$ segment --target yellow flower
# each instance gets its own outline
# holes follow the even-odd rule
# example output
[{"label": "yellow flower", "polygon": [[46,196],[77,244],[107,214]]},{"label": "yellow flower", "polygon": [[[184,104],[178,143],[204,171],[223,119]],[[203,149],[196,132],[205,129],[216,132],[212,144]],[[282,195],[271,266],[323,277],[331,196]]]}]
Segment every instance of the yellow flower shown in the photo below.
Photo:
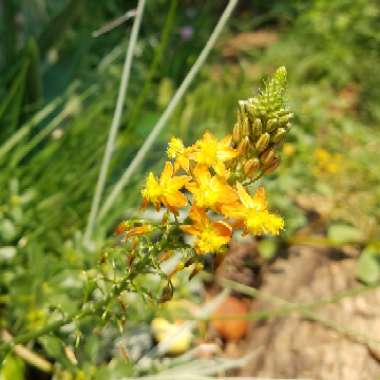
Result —
[{"label": "yellow flower", "polygon": [[193,225],[187,225],[181,226],[181,229],[187,233],[197,237],[195,249],[197,253],[211,253],[220,251],[221,247],[225,245],[230,241],[232,232],[232,227],[228,224],[222,221],[213,221],[209,219],[204,209],[193,206],[189,214],[190,219],[193,221]]},{"label": "yellow flower", "polygon": [[268,206],[266,198],[266,194],[264,188],[260,187],[252,197],[248,193],[240,183],[237,183],[237,191],[241,202],[231,206],[224,206],[221,211],[227,216],[237,219],[239,224],[243,227],[246,234],[250,232],[256,235],[261,235],[266,234],[277,235],[284,227],[284,222],[281,217],[268,211]]},{"label": "yellow flower", "polygon": [[232,187],[228,185],[225,181],[217,176],[212,176],[209,171],[206,165],[197,165],[193,171],[193,176],[196,182],[192,182],[186,185],[186,188],[193,194],[194,204],[199,207],[204,208],[211,208],[218,211],[221,205],[227,205],[237,201],[237,196]]},{"label": "yellow flower", "polygon": [[170,211],[175,212],[179,209],[187,205],[187,199],[184,194],[180,191],[189,181],[191,177],[185,176],[173,176],[174,173],[173,166],[170,162],[166,162],[164,169],[159,180],[154,175],[152,172],[148,175],[145,188],[142,190],[143,202],[142,207],[146,207],[149,202],[155,205],[156,209],[159,210],[161,205],[162,204],[170,210]]},{"label": "yellow flower", "polygon": [[188,173],[190,168],[190,162],[189,157],[190,149],[185,147],[182,140],[176,137],[172,137],[168,145],[167,154],[168,158],[174,160],[174,169],[175,173],[180,167]]},{"label": "yellow flower", "polygon": [[342,156],[339,154],[330,153],[330,152],[322,148],[317,148],[314,152],[315,165],[313,170],[316,175],[321,175],[325,173],[330,174],[334,174],[339,172],[342,166]]},{"label": "yellow flower", "polygon": [[193,160],[200,164],[204,164],[208,166],[213,168],[217,174],[224,177],[228,174],[225,167],[224,162],[228,161],[234,158],[238,155],[238,152],[230,146],[232,137],[229,135],[219,141],[211,134],[211,133],[207,132],[203,135],[202,139],[197,141],[194,146],[194,151],[189,155]]}]

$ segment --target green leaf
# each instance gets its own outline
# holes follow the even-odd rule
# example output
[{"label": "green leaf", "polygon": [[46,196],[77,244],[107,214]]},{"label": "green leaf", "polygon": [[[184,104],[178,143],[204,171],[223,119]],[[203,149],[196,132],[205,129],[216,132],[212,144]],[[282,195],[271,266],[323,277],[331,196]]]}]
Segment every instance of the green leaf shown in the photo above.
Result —
[{"label": "green leaf", "polygon": [[363,234],[360,230],[355,227],[349,225],[339,224],[332,224],[328,229],[328,238],[333,241],[339,244],[346,243],[356,242],[360,242],[363,238]]},{"label": "green leaf", "polygon": [[12,355],[8,355],[5,360],[1,369],[0,374],[0,380],[24,380],[25,378],[24,373],[25,375],[25,366],[23,361],[19,358],[15,357]]},{"label": "green leaf", "polygon": [[42,101],[42,81],[40,65],[39,49],[35,40],[33,37],[30,37],[27,43],[26,51],[30,61],[27,72],[26,77],[26,94],[28,98],[28,102],[31,104],[35,104]]},{"label": "green leaf", "polygon": [[277,249],[277,244],[276,240],[272,239],[264,239],[259,242],[258,243],[258,249],[261,256],[267,260],[269,260],[273,259],[276,253]]},{"label": "green leaf", "polygon": [[57,359],[63,356],[64,354],[64,350],[62,341],[58,338],[54,336],[44,336],[39,339],[39,340],[47,354],[51,357]]},{"label": "green leaf", "polygon": [[362,281],[367,284],[373,284],[377,283],[380,279],[380,257],[377,251],[370,247],[367,247],[362,253],[358,261],[357,268],[357,277]]},{"label": "green leaf", "polygon": [[49,356],[57,361],[67,368],[73,368],[73,364],[70,361],[66,356],[64,349],[64,345],[61,339],[55,336],[52,335],[48,336],[43,336],[38,339],[41,344],[48,355]]}]

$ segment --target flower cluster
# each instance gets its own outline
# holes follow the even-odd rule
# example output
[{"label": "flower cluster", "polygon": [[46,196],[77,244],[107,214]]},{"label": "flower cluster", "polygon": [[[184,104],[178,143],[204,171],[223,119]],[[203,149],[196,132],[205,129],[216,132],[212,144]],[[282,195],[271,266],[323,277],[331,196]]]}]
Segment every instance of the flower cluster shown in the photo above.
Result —
[{"label": "flower cluster", "polygon": [[[260,177],[275,170],[280,161],[277,151],[290,127],[291,114],[286,107],[284,99],[286,80],[286,68],[279,68],[259,96],[239,102],[237,120],[232,134],[219,140],[212,133],[207,132],[191,146],[186,147],[181,139],[173,137],[168,144],[167,155],[168,159],[161,174],[157,177],[153,172],[149,173],[142,191],[142,209],[152,204],[157,211],[165,209],[164,217],[158,226],[141,223],[136,224],[127,222],[122,229],[126,238],[152,234],[156,229],[163,231],[165,244],[155,244],[159,249],[168,250],[182,248],[192,251],[193,255],[187,261],[199,270],[200,256],[207,253],[223,253],[234,231],[260,236],[265,234],[276,235],[284,228],[284,221],[280,216],[269,211],[266,193],[263,187],[256,187],[252,193],[250,189]],[[193,237],[191,244],[171,239],[170,235],[181,232]]]}]

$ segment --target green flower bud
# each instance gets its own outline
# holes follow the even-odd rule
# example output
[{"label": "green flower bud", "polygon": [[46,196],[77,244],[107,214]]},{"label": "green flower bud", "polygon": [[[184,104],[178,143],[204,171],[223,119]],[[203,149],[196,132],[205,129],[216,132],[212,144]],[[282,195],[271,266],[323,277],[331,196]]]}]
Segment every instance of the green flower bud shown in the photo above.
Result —
[{"label": "green flower bud", "polygon": [[282,128],[279,128],[276,132],[272,138],[273,142],[277,144],[280,144],[278,143],[282,142],[285,137],[287,132],[286,129]]},{"label": "green flower bud", "polygon": [[267,132],[271,132],[275,130],[278,126],[278,119],[276,118],[272,118],[274,119],[269,119],[266,126],[266,130]]},{"label": "green flower bud", "polygon": [[164,288],[162,292],[161,296],[159,300],[159,303],[164,303],[171,300],[173,296],[174,290],[171,281],[168,281],[167,285]]},{"label": "green flower bud", "polygon": [[246,176],[251,177],[256,170],[259,169],[260,165],[260,163],[259,159],[255,158],[251,158],[253,159],[250,159],[245,163],[243,169]]},{"label": "green flower bud", "polygon": [[239,123],[236,123],[234,126],[232,136],[233,142],[238,143],[240,141],[242,137],[242,133],[241,126]]},{"label": "green flower bud", "polygon": [[269,133],[265,133],[260,136],[260,137],[257,141],[255,146],[258,151],[261,152],[262,152],[267,148],[270,141],[270,135]]},{"label": "green flower bud", "polygon": [[294,116],[294,114],[290,112],[288,113],[287,113],[279,118],[279,121],[280,125],[286,125]]},{"label": "green flower bud", "polygon": [[272,162],[272,161],[275,157],[275,153],[273,149],[269,149],[264,152],[263,153],[260,157],[260,159],[264,166],[270,166]]},{"label": "green flower bud", "polygon": [[263,131],[262,130],[262,124],[261,119],[257,118],[256,118],[253,123],[252,126],[252,132],[254,137],[257,137],[261,135]]},{"label": "green flower bud", "polygon": [[250,141],[248,136],[245,136],[241,141],[237,149],[240,155],[245,155],[247,152],[250,145]]},{"label": "green flower bud", "polygon": [[269,174],[276,170],[280,164],[281,160],[280,157],[275,157],[272,161],[271,165],[264,169],[264,174]]},{"label": "green flower bud", "polygon": [[250,134],[250,127],[249,120],[247,116],[244,116],[242,121],[242,126],[241,131],[242,129],[242,135],[245,136],[249,136]]},{"label": "green flower bud", "polygon": [[246,101],[242,100],[239,100],[238,103],[238,108],[241,115],[245,115],[246,113]]}]

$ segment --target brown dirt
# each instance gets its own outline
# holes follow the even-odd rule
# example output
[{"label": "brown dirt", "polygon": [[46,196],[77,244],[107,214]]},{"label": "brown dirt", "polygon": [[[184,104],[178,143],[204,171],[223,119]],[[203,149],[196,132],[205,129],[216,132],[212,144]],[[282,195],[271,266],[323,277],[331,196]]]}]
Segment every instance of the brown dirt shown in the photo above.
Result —
[{"label": "brown dirt", "polygon": [[[249,376],[275,378],[309,378],[315,380],[372,380],[380,378],[380,289],[374,289],[359,296],[345,298],[338,303],[322,306],[312,312],[335,328],[327,327],[325,323],[317,322],[295,313],[290,316],[270,320],[253,326],[245,342],[239,345],[240,352],[251,352],[260,348],[259,353],[241,371],[240,376]],[[361,286],[355,279],[355,260],[344,256],[335,255],[334,259],[330,250],[304,247],[295,247],[290,250],[289,257],[278,259],[269,272],[264,275],[260,289],[264,292],[281,298],[290,302],[307,303],[330,297],[340,292]],[[260,301],[253,306],[256,311],[258,308],[267,310],[274,307],[273,302]]]}]

